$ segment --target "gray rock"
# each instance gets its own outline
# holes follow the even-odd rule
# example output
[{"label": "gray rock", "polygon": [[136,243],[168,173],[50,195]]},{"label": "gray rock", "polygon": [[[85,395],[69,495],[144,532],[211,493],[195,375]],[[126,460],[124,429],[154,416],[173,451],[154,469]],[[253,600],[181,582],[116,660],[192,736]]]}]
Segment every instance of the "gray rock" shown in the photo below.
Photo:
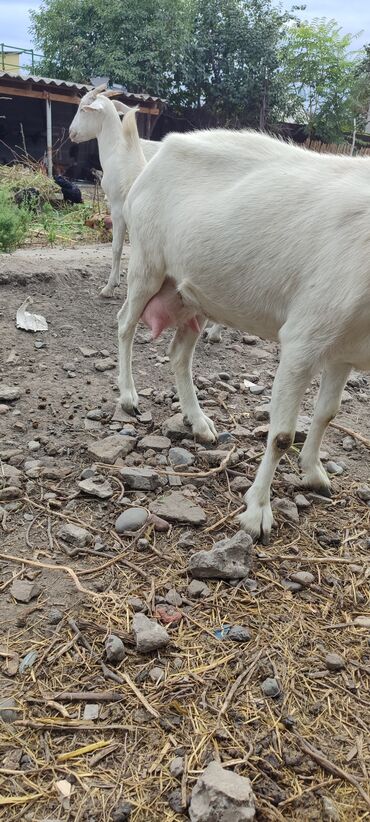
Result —
[{"label": "gray rock", "polygon": [[193,789],[189,809],[190,822],[232,822],[248,822],[255,818],[255,801],[250,780],[231,771],[224,769],[218,762],[212,761],[198,779]]},{"label": "gray rock", "polygon": [[357,495],[361,500],[365,502],[369,502],[370,500],[370,487],[366,485],[362,486],[357,489]]},{"label": "gray rock", "polygon": [[315,579],[313,574],[309,572],[302,571],[298,571],[291,574],[290,578],[294,582],[298,583],[301,587],[308,587],[314,583]]},{"label": "gray rock", "polygon": [[202,580],[193,579],[189,585],[187,591],[189,596],[195,598],[203,598],[209,595],[211,592],[208,586]]},{"label": "gray rock", "polygon": [[115,530],[119,533],[123,533],[127,531],[137,531],[143,526],[148,518],[148,513],[145,509],[138,507],[133,507],[125,510],[117,519],[115,525]]},{"label": "gray rock", "polygon": [[302,590],[302,586],[300,584],[289,579],[283,579],[282,583],[285,589],[294,593],[298,592]]},{"label": "gray rock", "polygon": [[268,677],[262,682],[261,687],[263,692],[265,696],[275,698],[280,694],[280,688],[278,683],[275,678]]},{"label": "gray rock", "polygon": [[7,723],[11,723],[15,721],[19,718],[19,712],[16,710],[17,706],[15,699],[11,698],[0,699],[0,717],[3,722]]},{"label": "gray rock", "polygon": [[63,618],[63,612],[59,609],[56,607],[51,607],[49,611],[48,618],[48,622],[52,625],[58,624]]},{"label": "gray rock", "polygon": [[190,435],[191,435],[191,431],[190,426],[185,424],[183,418],[182,414],[179,413],[171,417],[164,422],[162,426],[162,431],[163,435],[172,439],[181,439]]},{"label": "gray rock", "polygon": [[41,445],[42,444],[38,441],[36,440],[32,440],[27,443],[28,450],[31,450],[29,451],[34,452],[40,449]]},{"label": "gray rock", "polygon": [[356,443],[355,443],[354,439],[350,436],[345,436],[347,437],[344,437],[342,442],[342,446],[345,451],[350,452],[354,449]]},{"label": "gray rock", "polygon": [[154,469],[145,467],[133,467],[125,466],[119,472],[125,485],[128,488],[135,490],[151,491],[156,489],[160,483],[160,476]]},{"label": "gray rock", "polygon": [[135,613],[143,611],[146,611],[147,609],[146,603],[141,599],[140,598],[135,596],[130,596],[132,597],[128,597],[127,602],[128,604],[132,609]]},{"label": "gray rock", "polygon": [[101,408],[94,408],[87,412],[86,417],[89,420],[95,421],[99,421],[102,419],[103,413]]},{"label": "gray rock", "polygon": [[235,440],[234,434],[228,431],[223,431],[218,434],[218,442],[219,444],[230,443],[234,442]]},{"label": "gray rock", "polygon": [[303,510],[307,509],[311,506],[311,502],[302,494],[297,494],[294,499],[296,505],[298,509]]},{"label": "gray rock", "polygon": [[334,653],[328,653],[325,658],[325,664],[329,671],[339,671],[345,668],[346,663],[344,659],[341,655]]},{"label": "gray rock", "polygon": [[91,534],[85,529],[75,525],[72,523],[65,522],[67,523],[63,523],[58,532],[58,537],[66,542],[74,545],[81,548],[91,543],[93,538]]},{"label": "gray rock", "polygon": [[356,616],[354,620],[354,624],[361,627],[370,628],[370,617],[366,616]]},{"label": "gray rock", "polygon": [[240,643],[249,642],[251,638],[251,633],[246,627],[237,625],[231,628],[227,635],[227,639]]},{"label": "gray rock", "polygon": [[112,822],[129,822],[132,812],[132,805],[128,802],[124,801],[119,803],[116,808],[112,812]]},{"label": "gray rock", "polygon": [[10,386],[4,383],[0,383],[0,402],[13,402],[17,400],[21,397],[22,391],[18,386]]},{"label": "gray rock", "polygon": [[83,719],[87,721],[93,721],[99,718],[99,704],[95,703],[85,704],[83,715]]},{"label": "gray rock", "polygon": [[0,415],[2,415],[6,413],[10,410],[10,406],[9,406],[5,404],[1,403],[0,406]]},{"label": "gray rock", "polygon": [[95,360],[94,365],[95,369],[100,372],[104,372],[104,371],[113,369],[115,367],[115,363],[113,359],[109,357],[106,357]]},{"label": "gray rock", "polygon": [[173,522],[185,522],[194,525],[199,525],[206,522],[206,515],[202,508],[180,492],[174,491],[167,495],[158,498],[149,505],[150,511],[154,513],[158,516]]},{"label": "gray rock", "polygon": [[166,630],[156,621],[150,619],[141,613],[137,613],[133,618],[132,627],[136,642],[137,651],[143,653],[147,653],[158,649],[168,644],[170,638]]},{"label": "gray rock", "polygon": [[[219,466],[226,456],[226,452],[220,449],[203,449],[198,451],[198,455],[206,464],[214,467]],[[239,461],[239,457],[237,453],[233,453],[229,459],[228,465],[234,464]]]},{"label": "gray rock", "polygon": [[193,554],[189,560],[189,569],[192,575],[197,578],[222,579],[231,580],[244,578],[248,575],[251,566],[252,544],[252,540],[250,536],[243,531],[238,531],[233,537],[224,539],[215,544],[210,551],[200,551]]},{"label": "gray rock", "polygon": [[110,663],[115,665],[121,662],[125,655],[125,648],[123,643],[121,639],[114,634],[110,634],[107,638],[105,642],[105,649],[107,660]]},{"label": "gray rock", "polygon": [[241,493],[243,494],[251,487],[252,483],[250,479],[245,476],[237,476],[232,479],[230,486],[231,490],[237,493]]},{"label": "gray rock", "polygon": [[11,595],[15,598],[17,602],[28,603],[40,594],[41,590],[40,586],[34,582],[30,582],[21,580],[14,580],[10,588]]},{"label": "gray rock", "polygon": [[340,816],[336,806],[330,798],[325,796],[321,796],[322,808],[323,814],[322,818],[323,822],[340,822]]},{"label": "gray rock", "polygon": [[107,499],[113,496],[113,491],[112,487],[108,481],[101,481],[95,476],[82,480],[78,482],[78,486],[83,493],[102,499]]},{"label": "gray rock", "polygon": [[176,778],[181,777],[184,771],[184,758],[179,756],[172,759],[169,765],[169,770],[172,776]]},{"label": "gray rock", "polygon": [[269,402],[264,404],[257,407],[253,409],[253,415],[257,420],[261,422],[265,422],[269,421],[270,415],[270,406]]},{"label": "gray rock", "polygon": [[284,518],[291,522],[295,524],[299,524],[299,515],[298,511],[297,506],[293,501],[288,498],[277,498],[272,501],[272,506],[273,510],[277,510],[282,514]]},{"label": "gray rock", "polygon": [[114,464],[119,457],[125,457],[134,449],[136,442],[136,437],[122,436],[118,434],[115,434],[93,442],[89,444],[88,449],[89,454],[96,460],[105,464]]},{"label": "gray rock", "polygon": [[138,450],[152,449],[155,451],[160,451],[169,449],[171,445],[171,442],[169,438],[165,436],[155,435],[146,435],[139,441],[137,446]]},{"label": "gray rock", "polygon": [[149,676],[151,680],[157,684],[164,680],[164,673],[163,669],[157,666],[156,666],[149,671]]},{"label": "gray rock", "polygon": [[325,466],[328,473],[334,475],[341,475],[343,472],[343,467],[337,464],[336,462],[332,461],[328,461]]},{"label": "gray rock", "polygon": [[167,603],[176,607],[180,607],[181,606],[183,601],[181,595],[175,590],[177,589],[171,588],[167,593],[165,597],[165,599]]},{"label": "gray rock", "polygon": [[170,462],[174,467],[187,466],[193,464],[195,459],[194,455],[186,449],[181,447],[172,447],[169,452],[169,458]]},{"label": "gray rock", "polygon": [[79,350],[84,357],[89,358],[94,356],[98,353],[97,350],[89,347],[79,347]]}]

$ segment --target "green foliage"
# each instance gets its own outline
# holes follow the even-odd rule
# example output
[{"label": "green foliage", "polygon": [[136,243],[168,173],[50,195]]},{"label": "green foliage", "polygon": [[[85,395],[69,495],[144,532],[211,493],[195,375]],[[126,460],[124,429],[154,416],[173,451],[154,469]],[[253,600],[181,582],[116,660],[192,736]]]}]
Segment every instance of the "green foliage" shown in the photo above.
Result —
[{"label": "green foliage", "polygon": [[17,207],[14,203],[8,190],[4,188],[0,188],[0,252],[8,252],[14,249],[23,241],[30,221],[30,216],[26,209]]},{"label": "green foliage", "polygon": [[295,110],[298,121],[307,124],[308,134],[315,133],[327,142],[340,140],[344,128],[351,128],[354,115],[356,114],[355,91],[358,60],[356,53],[350,50],[354,37],[348,34],[343,35],[335,20],[317,19],[311,23],[303,22],[296,26],[287,29],[286,38],[281,50],[281,60],[283,77],[290,90],[292,106]]}]

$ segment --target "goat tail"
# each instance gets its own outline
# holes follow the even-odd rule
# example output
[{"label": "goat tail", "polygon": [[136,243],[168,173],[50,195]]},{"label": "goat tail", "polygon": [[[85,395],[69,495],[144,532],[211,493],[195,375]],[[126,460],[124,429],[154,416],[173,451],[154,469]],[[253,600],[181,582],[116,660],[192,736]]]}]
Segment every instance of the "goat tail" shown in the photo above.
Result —
[{"label": "goat tail", "polygon": [[132,108],[124,115],[122,123],[122,130],[124,139],[128,149],[131,154],[135,155],[139,163],[143,167],[147,164],[141,147],[139,135],[137,127],[136,117],[137,107]]}]

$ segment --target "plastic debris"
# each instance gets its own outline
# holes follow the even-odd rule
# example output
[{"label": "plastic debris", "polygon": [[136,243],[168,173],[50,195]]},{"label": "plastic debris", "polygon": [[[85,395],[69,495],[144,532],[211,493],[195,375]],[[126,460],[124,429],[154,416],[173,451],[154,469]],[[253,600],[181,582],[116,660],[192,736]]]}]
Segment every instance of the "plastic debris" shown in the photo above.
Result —
[{"label": "plastic debris", "polygon": [[28,312],[26,309],[34,303],[32,299],[29,295],[17,311],[16,316],[16,328],[33,332],[40,332],[48,330],[48,325],[46,319],[41,315]]}]

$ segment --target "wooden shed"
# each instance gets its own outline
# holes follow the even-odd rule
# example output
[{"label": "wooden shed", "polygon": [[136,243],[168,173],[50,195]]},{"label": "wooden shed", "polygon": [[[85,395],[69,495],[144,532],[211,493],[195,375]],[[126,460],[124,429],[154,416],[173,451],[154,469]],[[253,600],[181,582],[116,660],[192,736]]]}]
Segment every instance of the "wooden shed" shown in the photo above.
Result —
[{"label": "wooden shed", "polygon": [[[63,173],[71,179],[91,179],[91,169],[100,169],[96,139],[79,145],[72,144],[68,137],[68,130],[81,97],[94,86],[14,72],[0,71],[0,164],[13,162],[16,155],[24,155],[25,149],[32,158],[38,161],[44,161],[50,177],[54,173]],[[115,86],[116,98],[129,105],[139,105],[138,126],[140,136],[150,140],[156,124],[165,106],[164,100],[145,94],[136,94],[126,91],[123,87]]]}]

